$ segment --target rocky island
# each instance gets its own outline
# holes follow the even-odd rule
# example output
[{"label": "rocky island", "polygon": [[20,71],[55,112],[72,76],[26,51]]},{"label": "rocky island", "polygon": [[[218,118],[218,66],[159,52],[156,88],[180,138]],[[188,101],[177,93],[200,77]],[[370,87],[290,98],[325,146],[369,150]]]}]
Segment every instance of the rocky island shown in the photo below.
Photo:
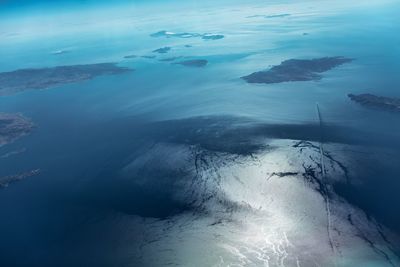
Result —
[{"label": "rocky island", "polygon": [[373,108],[389,111],[391,111],[400,112],[400,99],[398,98],[392,98],[388,97],[378,96],[371,94],[358,94],[360,95],[349,94],[348,97],[353,101],[363,106]]},{"label": "rocky island", "polygon": [[20,114],[0,113],[0,147],[7,144],[12,142],[21,137],[30,133],[35,125],[32,122],[32,121]]},{"label": "rocky island", "polygon": [[168,62],[175,61],[177,59],[182,58],[178,56],[179,57],[172,57],[160,59],[159,61],[164,62]]},{"label": "rocky island", "polygon": [[125,58],[123,59],[130,59],[138,57],[135,55],[127,55],[123,57]]},{"label": "rocky island", "polygon": [[347,63],[352,61],[352,59],[341,57],[322,57],[324,58],[310,59],[311,60],[303,59],[292,59],[284,61],[279,65],[273,66],[271,69],[263,71],[255,72],[247,76],[241,78],[250,83],[260,83],[269,84],[286,82],[301,81],[316,81],[322,79],[321,73],[323,73],[343,64]]},{"label": "rocky island", "polygon": [[217,40],[222,39],[226,36],[219,34],[214,34],[206,33],[202,34],[198,33],[190,33],[186,32],[182,33],[176,33],[163,30],[152,34],[149,36],[154,37],[164,37],[169,38],[173,37],[178,38],[201,38],[204,40]]},{"label": "rocky island", "polygon": [[163,54],[168,53],[171,49],[171,47],[162,47],[164,48],[160,48],[153,51],[153,53],[159,53]]},{"label": "rocky island", "polygon": [[199,59],[197,60],[188,60],[175,63],[173,64],[177,64],[182,65],[188,67],[205,67],[208,63],[208,61],[207,60]]},{"label": "rocky island", "polygon": [[285,14],[281,14],[265,15],[254,15],[246,17],[247,18],[282,18],[290,16],[290,14],[284,13]]},{"label": "rocky island", "polygon": [[218,34],[204,34],[202,37],[203,40],[216,40],[223,39],[224,37],[224,35]]},{"label": "rocky island", "polygon": [[98,76],[105,75],[114,75],[128,72],[133,70],[125,67],[120,67],[113,63],[99,63],[95,64],[77,65],[63,66],[59,66],[47,68],[27,69],[21,69],[9,72],[4,72],[0,73],[0,95],[6,95],[32,89],[45,89],[58,86],[65,84],[78,82],[92,79]]}]

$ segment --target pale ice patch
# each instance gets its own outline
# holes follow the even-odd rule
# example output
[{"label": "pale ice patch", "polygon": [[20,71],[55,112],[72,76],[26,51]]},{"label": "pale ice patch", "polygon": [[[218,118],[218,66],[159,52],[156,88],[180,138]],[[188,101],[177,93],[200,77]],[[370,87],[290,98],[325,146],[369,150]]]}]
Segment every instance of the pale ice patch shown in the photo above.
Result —
[{"label": "pale ice patch", "polygon": [[[335,158],[346,161],[345,155],[339,156],[339,148],[344,149],[349,146],[333,144],[325,146],[325,152],[335,147],[334,157],[328,153],[325,157],[326,176],[321,176],[321,156],[318,145],[314,143],[290,140],[270,141],[265,142],[269,148],[260,153],[244,156],[218,152],[212,152],[193,146],[166,144],[157,144],[140,158],[131,163],[128,168],[138,169],[143,163],[161,164],[158,169],[171,168],[183,169],[190,174],[173,180],[171,193],[175,199],[190,205],[192,209],[162,220],[130,218],[130,223],[143,230],[142,238],[131,248],[135,255],[132,259],[131,265],[140,264],[146,266],[163,266],[167,264],[182,266],[358,266],[374,263],[378,266],[398,266],[399,260],[396,256],[390,240],[397,237],[368,217],[360,210],[350,205],[333,191],[332,183],[339,181],[345,182],[347,173],[342,163]],[[158,181],[145,181],[149,183]]]}]

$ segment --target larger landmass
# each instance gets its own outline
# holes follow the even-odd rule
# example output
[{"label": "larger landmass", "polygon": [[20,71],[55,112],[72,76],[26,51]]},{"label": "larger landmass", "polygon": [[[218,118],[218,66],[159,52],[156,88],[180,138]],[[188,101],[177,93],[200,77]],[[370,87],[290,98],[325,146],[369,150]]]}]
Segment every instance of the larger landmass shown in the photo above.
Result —
[{"label": "larger landmass", "polygon": [[388,97],[378,96],[371,94],[360,94],[358,95],[350,94],[348,95],[351,100],[360,104],[363,106],[373,108],[390,111],[400,112],[400,99],[398,98],[392,98]]},{"label": "larger landmass", "polygon": [[34,125],[31,120],[19,114],[0,113],[0,147],[7,144],[12,142],[21,137],[30,133],[33,129]]},{"label": "larger landmass", "polygon": [[102,75],[112,75],[124,73],[132,70],[128,68],[118,66],[114,63],[99,63],[97,64],[76,65],[64,66],[60,66],[48,68],[26,69],[21,69],[9,72],[4,72],[0,73],[0,95],[6,95],[32,89],[45,89],[65,84],[89,80]]},{"label": "larger landmass", "polygon": [[241,78],[250,83],[260,83],[269,84],[286,82],[301,81],[313,81],[323,79],[321,74],[338,66],[352,61],[352,59],[341,57],[324,57],[322,58],[312,59],[308,60],[304,59],[292,59],[284,61],[279,65],[273,66],[271,69],[263,71],[255,72],[247,76]]}]

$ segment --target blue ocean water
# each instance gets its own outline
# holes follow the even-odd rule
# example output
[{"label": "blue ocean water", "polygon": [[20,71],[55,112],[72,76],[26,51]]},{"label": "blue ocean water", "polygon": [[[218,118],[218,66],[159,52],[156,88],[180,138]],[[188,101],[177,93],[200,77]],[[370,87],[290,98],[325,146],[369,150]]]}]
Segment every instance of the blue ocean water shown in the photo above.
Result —
[{"label": "blue ocean water", "polygon": [[[37,125],[32,134],[0,149],[0,154],[26,147],[26,152],[12,157],[0,159],[0,176],[41,168],[40,176],[29,178],[0,192],[0,251],[6,266],[53,266],[61,258],[66,266],[72,266],[78,262],[90,264],[110,263],[117,242],[111,238],[112,231],[101,224],[101,220],[110,215],[110,210],[142,214],[151,201],[130,210],[126,202],[140,202],[139,193],[124,192],[118,199],[119,188],[108,181],[147,141],[142,131],[143,125],[157,121],[172,120],[202,116],[222,116],[245,117],[258,122],[291,124],[314,123],[318,120],[314,107],[318,103],[326,123],[348,127],[367,136],[373,145],[385,148],[399,147],[399,114],[367,109],[350,102],[347,93],[371,93],[400,98],[399,87],[400,48],[398,3],[345,6],[324,4],[312,1],[301,4],[252,3],[218,4],[194,2],[188,4],[164,3],[159,6],[134,5],[122,10],[95,8],[96,3],[88,2],[82,12],[77,5],[65,13],[51,9],[42,16],[29,17],[26,7],[23,16],[11,19],[6,13],[0,31],[5,41],[0,44],[0,71],[104,62],[116,62],[135,71],[119,75],[99,77],[89,81],[65,85],[46,90],[33,90],[0,97],[0,112],[21,112]],[[260,85],[246,84],[240,77],[269,67],[289,58],[315,58],[325,56],[342,56],[353,58],[353,62],[323,74],[322,81]],[[398,208],[391,206],[398,199],[398,166],[391,165],[385,170],[371,168],[371,187],[367,183],[365,190],[368,194],[348,189],[342,190],[344,196],[351,195],[350,200],[364,208],[398,231]],[[223,40],[205,41],[198,38],[181,39],[167,38],[152,38],[150,34],[162,30],[177,32],[213,33],[226,35]],[[158,60],[174,56],[209,60],[206,68],[189,68]],[[267,14],[290,13],[289,17],[273,19],[247,18],[260,12]],[[153,55],[152,50],[171,45],[172,49],[167,55],[151,59],[140,57]],[[104,232],[104,236],[96,236],[91,227]],[[136,59],[123,59],[126,55],[137,55]],[[51,53],[65,49],[65,54],[55,55]],[[382,175],[377,183],[375,175]],[[14,5],[12,13],[19,9]],[[104,255],[96,255],[99,249]]]}]

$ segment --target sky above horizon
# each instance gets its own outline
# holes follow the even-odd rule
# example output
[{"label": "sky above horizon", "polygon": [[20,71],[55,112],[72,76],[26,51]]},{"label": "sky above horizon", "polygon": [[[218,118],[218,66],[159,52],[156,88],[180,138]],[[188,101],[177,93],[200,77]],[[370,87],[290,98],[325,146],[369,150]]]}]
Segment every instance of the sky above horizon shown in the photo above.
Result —
[{"label": "sky above horizon", "polygon": [[110,1],[104,0],[59,0],[55,1],[51,0],[0,0],[0,15],[5,15],[9,14],[22,13],[22,14],[35,12],[52,13],[54,11],[60,11],[79,9],[83,9],[96,7],[109,6],[117,6],[123,4],[127,4],[131,5],[153,3],[170,2],[175,0],[114,0]]},{"label": "sky above horizon", "polygon": [[[188,23],[196,25],[204,31],[205,25],[209,23],[210,10],[225,10],[225,14],[231,13],[228,17],[215,17],[224,24],[231,20],[242,21],[243,17],[235,17],[235,11],[240,10],[253,16],[256,9],[261,14],[279,14],[290,13],[298,17],[311,16],[323,16],[346,12],[350,14],[359,9],[375,10],[371,13],[371,20],[375,17],[382,17],[394,18],[381,13],[381,6],[386,10],[396,10],[395,7],[388,8],[398,0],[372,0],[367,3],[357,3],[341,0],[336,2],[309,0],[298,1],[280,0],[271,0],[267,3],[276,3],[265,10],[258,7],[265,0],[257,0],[250,2],[246,0],[221,0],[217,2],[213,0],[120,0],[111,1],[101,0],[62,0],[58,1],[44,0],[0,0],[0,35],[2,39],[0,46],[21,41],[27,41],[33,38],[39,39],[46,36],[58,37],[79,33],[104,35],[105,33],[113,35],[124,30],[128,32],[143,30],[148,27],[150,31],[165,30],[166,26],[153,26],[155,22],[162,24],[175,23],[176,17],[184,15],[189,18]],[[181,31],[188,31],[188,25],[179,24],[174,27]],[[392,24],[391,20],[387,23]]]}]

